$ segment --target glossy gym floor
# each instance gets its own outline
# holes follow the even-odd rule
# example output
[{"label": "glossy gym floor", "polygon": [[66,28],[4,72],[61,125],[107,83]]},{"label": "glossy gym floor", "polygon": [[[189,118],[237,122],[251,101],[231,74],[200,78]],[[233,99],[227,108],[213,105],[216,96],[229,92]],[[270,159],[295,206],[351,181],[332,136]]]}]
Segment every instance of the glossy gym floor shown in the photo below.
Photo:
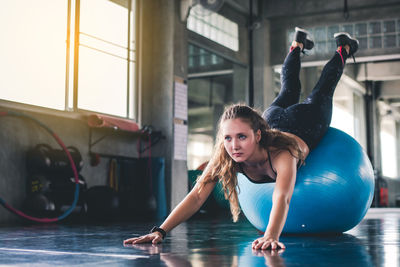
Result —
[{"label": "glossy gym floor", "polygon": [[380,266],[395,267],[400,266],[400,209],[370,209],[363,221],[353,229],[341,235],[332,236],[314,235],[282,236],[281,240],[288,247],[285,251],[278,253],[251,250],[251,241],[260,234],[243,218],[239,223],[233,224],[227,218],[207,219],[192,219],[173,230],[162,244],[154,245],[149,244],[126,247],[122,246],[122,239],[145,233],[155,222],[114,224],[64,224],[42,225],[0,226],[0,266],[191,266],[318,266]]}]

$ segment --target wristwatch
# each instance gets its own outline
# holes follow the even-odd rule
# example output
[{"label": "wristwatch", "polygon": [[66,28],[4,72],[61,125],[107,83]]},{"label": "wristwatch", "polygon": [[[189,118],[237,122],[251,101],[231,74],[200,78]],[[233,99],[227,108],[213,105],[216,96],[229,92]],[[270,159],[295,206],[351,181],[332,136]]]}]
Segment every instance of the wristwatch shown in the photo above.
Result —
[{"label": "wristwatch", "polygon": [[150,233],[158,232],[161,233],[162,237],[162,239],[164,239],[166,235],[165,229],[164,231],[163,229],[156,226],[154,226],[150,231]]}]

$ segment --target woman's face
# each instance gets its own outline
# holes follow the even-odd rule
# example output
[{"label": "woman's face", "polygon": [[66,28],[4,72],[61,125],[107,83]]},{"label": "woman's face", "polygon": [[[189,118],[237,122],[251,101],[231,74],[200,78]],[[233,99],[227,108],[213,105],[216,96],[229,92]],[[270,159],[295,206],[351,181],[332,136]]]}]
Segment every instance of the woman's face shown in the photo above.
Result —
[{"label": "woman's face", "polygon": [[221,129],[224,142],[224,146],[226,150],[232,159],[236,162],[243,162],[247,160],[251,157],[258,147],[258,143],[261,137],[260,130],[255,134],[253,130],[248,123],[240,119],[230,119],[223,122]]}]

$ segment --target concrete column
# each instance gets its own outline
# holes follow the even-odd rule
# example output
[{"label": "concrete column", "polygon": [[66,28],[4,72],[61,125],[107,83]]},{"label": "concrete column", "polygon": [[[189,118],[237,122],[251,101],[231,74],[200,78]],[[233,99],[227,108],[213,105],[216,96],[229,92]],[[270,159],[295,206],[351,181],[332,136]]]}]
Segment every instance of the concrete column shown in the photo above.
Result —
[{"label": "concrete column", "polygon": [[186,36],[185,25],[180,22],[179,7],[179,1],[157,0],[140,0],[141,23],[140,28],[141,31],[138,51],[141,55],[139,64],[141,99],[141,121],[143,125],[149,124],[153,126],[158,130],[161,130],[166,139],[160,142],[152,151],[152,156],[165,157],[165,173],[167,192],[168,208],[174,208],[187,193],[187,172],[186,161],[178,161],[173,159],[174,133],[174,79],[175,75],[185,79],[187,74],[187,40]]},{"label": "concrete column", "polygon": [[270,35],[270,22],[265,19],[261,19],[260,23],[258,28],[254,30],[253,35],[254,57],[254,102],[254,107],[262,110],[269,106],[272,102],[275,97],[274,88],[274,81],[273,70],[271,65],[270,50],[271,52]]},{"label": "concrete column", "polygon": [[396,147],[397,155],[396,153],[397,159],[397,177],[400,177],[400,122],[398,121],[397,120],[395,124],[396,126]]},{"label": "concrete column", "polygon": [[[244,102],[249,103],[248,94],[249,96],[248,85],[248,69],[242,66],[237,64],[233,64],[233,88],[232,97],[231,101],[235,103],[240,102]],[[257,90],[255,90],[256,94]]]},{"label": "concrete column", "polygon": [[[180,10],[180,4],[181,0],[174,0],[175,4],[173,10],[173,24],[174,29],[173,40],[173,45],[174,77],[178,77],[183,79],[187,82],[188,60],[188,38],[187,34],[186,23],[181,21]],[[170,202],[171,208],[175,207],[186,195],[188,192],[188,180],[187,161],[179,160],[171,160],[171,200]],[[172,2],[174,1],[164,0],[166,2]],[[172,154],[171,158],[174,156]]]}]

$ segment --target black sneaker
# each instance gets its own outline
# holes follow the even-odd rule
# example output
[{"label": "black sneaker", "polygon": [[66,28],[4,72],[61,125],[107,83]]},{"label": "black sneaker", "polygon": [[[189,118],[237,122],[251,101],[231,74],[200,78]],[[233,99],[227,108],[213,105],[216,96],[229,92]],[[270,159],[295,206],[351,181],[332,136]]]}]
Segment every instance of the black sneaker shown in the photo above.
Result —
[{"label": "black sneaker", "polygon": [[314,42],[310,39],[306,38],[309,36],[309,32],[301,28],[297,27],[295,29],[295,36],[294,40],[299,43],[302,43],[303,45],[303,50],[311,50],[314,46]]},{"label": "black sneaker", "polygon": [[351,37],[350,34],[349,34],[345,32],[334,33],[334,37],[336,41],[336,45],[339,47],[340,46],[349,45],[350,48],[348,56],[352,56],[354,60],[354,55],[358,49],[359,45],[359,41],[356,39]]}]

